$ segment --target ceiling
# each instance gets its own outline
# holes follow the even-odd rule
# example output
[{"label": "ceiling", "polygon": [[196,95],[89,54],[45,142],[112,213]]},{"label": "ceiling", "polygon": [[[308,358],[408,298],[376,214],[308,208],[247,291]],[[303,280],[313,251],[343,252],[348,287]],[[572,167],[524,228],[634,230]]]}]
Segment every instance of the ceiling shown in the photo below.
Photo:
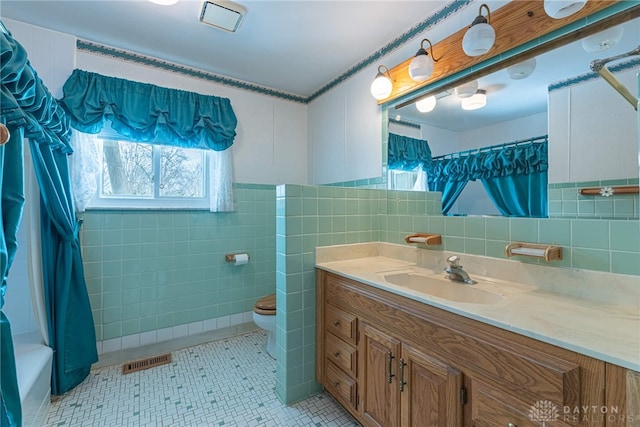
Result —
[{"label": "ceiling", "polygon": [[[198,22],[203,0],[182,0],[171,6],[161,6],[145,0],[0,0],[0,16],[77,36],[81,39],[145,55],[306,98],[442,9],[451,4],[451,0],[283,0],[236,0],[248,9],[246,16],[237,33],[228,33]],[[439,99],[435,110],[427,114],[420,113],[411,105],[399,111],[391,110],[390,117],[400,115],[400,119],[456,131],[486,126],[490,124],[546,111],[548,84],[589,72],[589,64],[594,59],[612,56],[636,48],[640,42],[640,19],[625,24],[623,39],[617,46],[605,52],[587,54],[578,42],[539,57],[536,71],[524,80],[512,80],[502,71],[479,79],[479,88],[487,90],[488,105],[480,110],[462,111],[459,99],[453,94]],[[475,7],[469,7],[458,17],[429,30],[430,38],[453,33],[460,28],[447,29],[444,25],[460,25],[475,14]],[[403,54],[398,63],[414,52],[406,44],[391,56]],[[495,8],[505,1],[484,0]],[[384,64],[392,68],[395,63]]]},{"label": "ceiling", "polygon": [[228,33],[198,22],[203,0],[183,0],[172,6],[162,6],[143,0],[69,1],[1,0],[0,16],[73,35],[81,39],[138,53],[296,95],[307,97],[449,3],[449,1],[424,0],[402,1],[344,1],[338,0],[236,1],[247,8],[247,15],[236,33]]}]

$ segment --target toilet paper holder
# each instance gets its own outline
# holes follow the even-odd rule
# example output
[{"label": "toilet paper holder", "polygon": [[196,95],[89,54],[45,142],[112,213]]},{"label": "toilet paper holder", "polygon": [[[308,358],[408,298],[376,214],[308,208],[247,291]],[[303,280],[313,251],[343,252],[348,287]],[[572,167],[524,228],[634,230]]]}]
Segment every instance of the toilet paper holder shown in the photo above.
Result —
[{"label": "toilet paper holder", "polygon": [[[236,253],[234,254],[226,254],[225,256],[225,260],[226,262],[235,263],[236,259],[236,255],[241,255],[246,253]],[[250,255],[246,254],[248,259],[250,259]]]}]

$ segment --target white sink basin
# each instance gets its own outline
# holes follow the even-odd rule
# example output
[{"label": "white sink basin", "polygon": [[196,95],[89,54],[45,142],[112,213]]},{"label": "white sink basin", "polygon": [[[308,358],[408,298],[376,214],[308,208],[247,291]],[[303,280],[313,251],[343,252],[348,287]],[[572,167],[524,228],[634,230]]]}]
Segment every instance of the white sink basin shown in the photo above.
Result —
[{"label": "white sink basin", "polygon": [[484,304],[495,304],[503,300],[502,295],[484,290],[475,285],[471,285],[453,281],[447,279],[442,275],[425,275],[413,272],[399,272],[397,273],[389,273],[384,275],[384,280],[391,284],[440,298],[461,303]]}]

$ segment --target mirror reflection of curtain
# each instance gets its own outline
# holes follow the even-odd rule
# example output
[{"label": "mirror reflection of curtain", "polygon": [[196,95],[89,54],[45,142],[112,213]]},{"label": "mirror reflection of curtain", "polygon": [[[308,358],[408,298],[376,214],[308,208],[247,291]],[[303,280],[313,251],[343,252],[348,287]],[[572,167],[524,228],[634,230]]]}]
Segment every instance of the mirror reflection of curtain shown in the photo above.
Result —
[{"label": "mirror reflection of curtain", "polygon": [[547,135],[523,141],[481,148],[473,150],[436,157],[427,171],[429,191],[442,191],[443,214],[447,214],[466,185],[468,181],[481,180],[491,199],[502,214],[506,216],[548,217],[547,195],[548,146]]}]

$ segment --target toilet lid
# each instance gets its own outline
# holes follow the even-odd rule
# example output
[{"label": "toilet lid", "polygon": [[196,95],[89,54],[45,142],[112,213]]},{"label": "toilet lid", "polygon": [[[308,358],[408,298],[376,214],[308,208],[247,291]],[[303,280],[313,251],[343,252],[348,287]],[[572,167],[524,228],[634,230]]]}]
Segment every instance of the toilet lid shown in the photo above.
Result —
[{"label": "toilet lid", "polygon": [[276,294],[272,294],[261,298],[256,302],[254,307],[254,311],[259,314],[272,315],[276,314]]}]

